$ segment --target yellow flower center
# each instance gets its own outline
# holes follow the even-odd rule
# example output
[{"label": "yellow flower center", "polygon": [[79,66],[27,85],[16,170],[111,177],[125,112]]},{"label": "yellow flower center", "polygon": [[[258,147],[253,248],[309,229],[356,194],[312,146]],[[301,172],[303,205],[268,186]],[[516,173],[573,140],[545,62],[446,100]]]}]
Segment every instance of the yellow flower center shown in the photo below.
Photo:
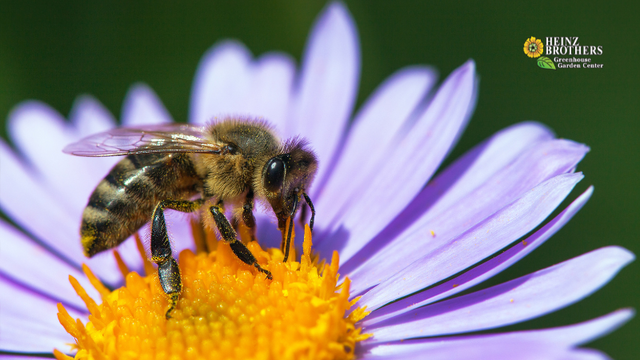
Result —
[{"label": "yellow flower center", "polygon": [[[62,304],[58,304],[58,317],[65,330],[77,340],[71,347],[76,350],[75,359],[346,359],[354,358],[355,343],[367,338],[355,324],[368,314],[362,307],[349,312],[356,300],[349,301],[350,280],[346,278],[338,287],[339,256],[335,251],[330,264],[319,263],[311,257],[311,234],[307,227],[300,262],[282,262],[284,254],[278,249],[263,250],[256,241],[246,244],[262,266],[272,272],[273,280],[267,280],[265,275],[241,262],[227,244],[219,243],[215,251],[193,253],[190,249],[182,251],[179,257],[183,286],[179,302],[168,321],[165,316],[169,301],[161,288],[156,274],[141,276],[134,272],[129,272],[117,253],[116,257],[126,278],[126,285],[111,292],[101,284],[88,267],[83,267],[92,284],[101,294],[102,304],[98,305],[71,275],[70,281],[90,312],[89,321],[86,325],[70,316]],[[58,350],[53,350],[57,359],[72,359]],[[145,268],[148,273],[153,269],[147,261]]]}]

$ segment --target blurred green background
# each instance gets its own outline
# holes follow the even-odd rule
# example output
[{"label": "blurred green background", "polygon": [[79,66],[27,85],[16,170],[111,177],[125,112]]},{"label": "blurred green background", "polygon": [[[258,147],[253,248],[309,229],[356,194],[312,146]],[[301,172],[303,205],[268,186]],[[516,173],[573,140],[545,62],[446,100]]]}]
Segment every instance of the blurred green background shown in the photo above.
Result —
[{"label": "blurred green background", "polygon": [[[358,104],[362,103],[378,84],[399,68],[414,64],[430,64],[437,68],[443,78],[469,58],[475,59],[481,79],[478,103],[473,119],[447,163],[498,130],[522,120],[539,120],[554,129],[559,136],[588,144],[592,150],[577,169],[587,174],[572,195],[572,199],[593,183],[595,195],[578,215],[545,245],[495,279],[490,284],[500,283],[606,245],[621,245],[640,255],[640,227],[639,222],[640,136],[640,84],[637,3],[605,3],[593,1],[512,4],[487,1],[461,4],[414,1],[360,1],[346,1],[359,29],[362,49],[362,75]],[[240,39],[256,56],[271,50],[285,51],[299,60],[312,22],[325,5],[325,1],[295,1],[249,2],[194,1],[178,5],[171,1],[58,2],[28,0],[4,2],[0,11],[0,111],[3,121],[0,134],[6,140],[6,115],[18,103],[26,99],[39,99],[67,116],[77,95],[87,93],[95,96],[117,116],[129,85],[143,80],[155,90],[175,119],[186,119],[193,76],[200,57],[216,41],[227,38]],[[506,330],[548,327],[573,323],[599,316],[622,307],[640,307],[640,261],[627,266],[615,279],[591,297],[558,312],[511,327]],[[604,64],[604,69],[543,70],[523,54],[522,45],[529,36],[579,36],[581,45],[602,45],[604,54],[593,59]],[[636,359],[640,350],[640,319],[635,319],[613,334],[587,345],[601,350],[617,359]]]}]

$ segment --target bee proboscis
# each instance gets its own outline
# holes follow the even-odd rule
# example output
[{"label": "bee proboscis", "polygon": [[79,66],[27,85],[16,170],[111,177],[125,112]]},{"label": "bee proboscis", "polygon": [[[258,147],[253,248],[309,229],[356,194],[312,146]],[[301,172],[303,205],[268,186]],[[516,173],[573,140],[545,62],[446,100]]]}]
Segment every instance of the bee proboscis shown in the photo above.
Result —
[{"label": "bee proboscis", "polygon": [[271,273],[260,266],[255,258],[243,243],[236,239],[236,232],[224,214],[224,203],[242,204],[241,219],[255,237],[254,199],[263,199],[267,201],[278,219],[278,227],[282,233],[284,261],[288,259],[293,225],[298,205],[303,197],[312,211],[309,227],[313,227],[315,211],[307,192],[317,169],[317,159],[304,140],[296,138],[281,143],[267,122],[262,121],[229,118],[204,126],[181,124],[167,124],[117,128],[90,136],[66,147],[63,152],[75,155],[96,157],[126,155],[95,188],[84,211],[80,230],[82,246],[86,255],[90,257],[102,251],[116,247],[151,219],[151,258],[157,264],[160,283],[170,302],[166,318],[175,307],[182,288],[179,266],[173,257],[164,217],[164,208],[190,213],[208,207],[221,236],[240,260],[271,277]]}]

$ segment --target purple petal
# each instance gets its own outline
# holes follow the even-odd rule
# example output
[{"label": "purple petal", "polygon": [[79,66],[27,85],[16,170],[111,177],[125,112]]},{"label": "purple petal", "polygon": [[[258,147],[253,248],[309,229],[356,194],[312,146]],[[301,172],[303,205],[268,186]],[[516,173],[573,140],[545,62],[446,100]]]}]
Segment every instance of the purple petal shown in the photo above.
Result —
[{"label": "purple petal", "polygon": [[215,46],[204,55],[196,74],[192,93],[190,123],[205,123],[220,117],[235,116],[266,119],[282,131],[285,127],[285,121],[292,94],[292,90],[295,67],[293,60],[286,55],[278,53],[268,53],[253,63],[250,52],[241,43],[228,41]]},{"label": "purple petal", "polygon": [[[0,277],[0,317],[3,329],[0,333],[0,349],[5,351],[26,352],[52,352],[53,348],[63,349],[65,350],[69,348],[68,344],[76,341],[64,330],[57,318],[57,310],[56,303],[40,296],[36,293],[16,285]],[[74,318],[81,318],[86,325],[86,317],[68,308],[70,315]]]},{"label": "purple petal", "polygon": [[135,126],[166,123],[173,122],[171,116],[153,90],[147,84],[139,83],[132,86],[129,90],[127,94],[123,105],[121,122],[123,126]]},{"label": "purple petal", "polygon": [[[462,203],[483,185],[487,184],[507,181],[512,173],[506,167],[513,164],[515,159],[522,158],[526,151],[530,152],[533,147],[554,138],[549,129],[537,123],[526,122],[509,127],[501,131],[469,151],[430,182],[402,213],[382,232],[372,240],[354,256],[343,264],[342,271],[348,271],[365,263],[373,254],[398,235],[401,230],[407,228],[421,217],[423,222],[441,213],[447,209]],[[504,199],[510,197],[505,194],[498,196],[500,189],[505,190],[508,186],[497,187],[495,199],[484,197],[485,205],[482,210],[496,210],[500,207],[491,207],[500,204],[507,204]],[[474,220],[460,216],[460,223],[470,223]],[[467,205],[460,210],[477,209]],[[507,177],[507,179],[499,179],[498,174]],[[486,216],[490,212],[484,212],[478,216]],[[537,183],[544,179],[536,178]],[[477,198],[473,200],[480,201],[484,199]],[[346,260],[343,254],[340,259]],[[510,196],[516,196],[514,191]],[[536,182],[530,185],[535,186]],[[493,182],[488,181],[493,178]]]},{"label": "purple petal", "polygon": [[243,101],[244,105],[243,112],[259,118],[264,118],[271,124],[275,126],[278,134],[282,135],[286,126],[286,120],[292,98],[292,90],[295,73],[295,61],[288,56],[280,53],[270,53],[262,56],[256,62],[252,63],[251,74],[252,72],[252,84]]},{"label": "purple petal", "polygon": [[[491,180],[497,174],[514,163],[514,161],[531,149],[553,139],[553,132],[542,124],[531,122],[524,122],[509,127],[500,131],[465,154],[446,169],[427,185],[425,189],[415,198],[405,211],[407,215],[425,210],[425,204],[429,205],[426,216],[441,213],[460,202],[472,192]],[[542,179],[538,183],[562,172],[566,172],[568,168],[565,166]],[[573,144],[564,144],[558,144],[558,148],[564,145],[570,150]],[[579,150],[586,151],[585,147],[579,146]],[[503,180],[494,178],[495,183]],[[542,151],[548,150],[542,147]]]},{"label": "purple petal", "polygon": [[583,178],[582,174],[563,174],[547,181],[528,192],[523,197],[492,215],[462,235],[453,238],[433,252],[425,255],[410,263],[408,259],[404,259],[403,270],[396,269],[395,274],[362,296],[359,303],[373,310],[385,304],[420,290],[447,278],[490,256],[535,228],[563,201],[577,183]]},{"label": "purple petal", "polygon": [[521,360],[603,360],[610,359],[605,354],[591,349],[576,349],[554,346],[525,339],[519,339],[514,341],[502,342],[493,341],[473,342],[453,342],[445,341],[425,349],[418,349],[407,346],[406,349],[402,349],[390,354],[385,347],[373,349],[370,354],[364,355],[361,359],[379,359],[389,360],[393,359],[406,360],[416,359],[443,360],[466,360],[470,359],[479,360],[485,359],[492,360],[498,359]]},{"label": "purple petal", "polygon": [[[60,208],[59,203],[51,194],[40,181],[36,180],[38,176],[24,166],[14,153],[5,143],[0,142],[0,161],[4,169],[0,174],[0,186],[4,189],[10,189],[10,191],[0,191],[0,203],[4,211],[16,222],[33,234],[42,239],[53,240],[50,245],[72,258],[80,258],[81,253],[74,249],[66,250],[74,239],[78,237],[76,228],[73,224],[80,224],[66,209]],[[37,209],[48,209],[47,216],[39,216],[36,222],[34,217],[37,213]]]},{"label": "purple petal", "polygon": [[588,200],[593,192],[593,187],[591,187],[575,200],[561,213],[539,230],[524,241],[514,246],[476,267],[448,281],[395,302],[374,312],[365,319],[363,325],[369,326],[387,319],[450,296],[460,292],[480,283],[485,280],[490,278],[499,273],[521,259],[539,246],[552,236],[577,213]]},{"label": "purple petal", "polygon": [[577,324],[554,328],[546,329],[522,331],[502,334],[473,336],[465,338],[483,339],[486,336],[499,337],[503,340],[509,340],[519,338],[533,340],[548,344],[555,343],[559,345],[565,345],[576,346],[589,343],[614,331],[632,319],[635,313],[634,309],[621,309],[601,317]]},{"label": "purple petal", "polygon": [[374,328],[365,330],[374,334],[371,342],[381,342],[412,338],[453,334],[494,328],[516,323],[540,316],[567,306],[587,296],[608,282],[624,266],[634,259],[634,255],[627,250],[619,247],[605,247],[517,279],[473,293],[427,306],[388,320],[379,324]]},{"label": "purple petal", "polygon": [[[79,218],[82,207],[86,204],[89,193],[85,194],[79,191],[88,189],[93,179],[97,177],[95,173],[85,170],[85,165],[90,161],[95,160],[72,156],[62,153],[62,148],[80,138],[76,131],[54,110],[44,104],[32,101],[21,104],[9,115],[9,131],[17,147],[33,167],[34,173],[39,179],[59,205],[58,207],[64,207],[70,214]],[[94,122],[101,126],[106,125],[103,118],[99,118]],[[23,184],[15,183],[13,187]],[[113,163],[107,159],[106,163]]]},{"label": "purple petal", "polygon": [[[402,211],[420,191],[433,174],[452,146],[466,124],[473,101],[472,97],[475,84],[475,67],[473,62],[468,62],[449,76],[425,111],[404,137],[392,143],[388,151],[387,159],[404,159],[400,161],[388,161],[378,164],[365,182],[360,184],[351,196],[358,200],[345,205],[338,218],[334,219],[331,230],[340,229],[350,234],[340,252],[345,259],[349,258],[388,224],[396,215]],[[318,246],[319,251],[325,256],[335,249],[336,245],[325,241]],[[358,167],[352,171],[359,171]]]},{"label": "purple petal", "polygon": [[540,346],[573,347],[590,342],[615,330],[631,319],[635,312],[631,309],[622,309],[601,317],[577,324],[554,328],[482,335],[460,336],[445,338],[434,338],[410,340],[381,345],[372,344],[363,346],[363,352],[371,351],[372,354],[397,355],[409,352],[419,352],[442,346],[465,346],[469,344],[490,342],[497,346],[510,342],[527,340],[537,342]]},{"label": "purple petal", "polygon": [[611,360],[611,358],[606,354],[594,349],[576,349],[567,352],[558,358],[561,360]]},{"label": "purple petal", "polygon": [[[8,355],[0,354],[0,360],[41,360],[44,358],[40,356],[20,355]],[[51,352],[50,350],[49,353]]]},{"label": "purple petal", "polygon": [[200,63],[197,70],[192,91],[190,115],[190,123],[205,124],[217,116],[233,115],[237,112],[241,112],[243,108],[242,100],[249,89],[250,79],[248,68],[251,60],[251,53],[239,42],[227,41],[215,46],[206,53]]},{"label": "purple petal", "polygon": [[[67,174],[68,185],[64,188],[64,195],[69,202],[72,210],[79,224],[82,211],[86,205],[89,197],[97,184],[108,172],[120,158],[116,157],[90,158],[72,156],[65,153],[65,157],[73,157],[74,169],[61,169],[61,173]],[[92,97],[84,95],[80,97],[75,101],[69,117],[71,124],[68,129],[73,135],[73,142],[90,135],[110,129],[116,126],[115,120],[111,114],[102,104]],[[74,176],[68,176],[70,172]]]},{"label": "purple petal", "polygon": [[[347,273],[371,260],[373,254],[398,236],[400,232],[422,217],[421,222],[433,217],[446,209],[466,200],[471,193],[501,172],[525,151],[538,144],[553,138],[551,132],[545,127],[539,124],[528,122],[512,126],[497,133],[465,154],[430,182],[403,212],[399,214],[389,226],[374,238],[356,254],[350,259],[341,254],[342,265],[341,269]],[[494,199],[486,199],[485,208],[498,210],[491,205],[506,204],[505,200],[495,201],[509,197],[505,196]],[[465,219],[462,215],[460,223],[469,223],[474,220]],[[442,238],[441,227],[439,227],[437,236]],[[467,211],[474,208],[467,206],[461,209]],[[499,187],[504,190],[509,187]],[[421,224],[423,228],[427,225]]]},{"label": "purple petal", "polygon": [[[588,150],[586,146],[566,140],[553,140],[538,144],[525,152],[515,161],[502,169],[470,193],[444,209],[437,205],[438,198],[436,193],[436,205],[425,204],[429,210],[409,225],[401,220],[393,227],[389,227],[369,243],[357,256],[363,263],[359,264],[355,260],[351,264],[346,263],[342,270],[351,278],[358,289],[352,290],[357,293],[376,284],[402,269],[408,264],[434,251],[477,224],[519,198],[528,191],[542,182],[560,174],[572,171]],[[448,203],[448,197],[444,195],[442,199]],[[434,191],[428,187],[424,191]],[[429,234],[434,230],[434,235]]]},{"label": "purple petal", "polygon": [[316,152],[320,163],[317,179],[321,179],[335,151],[350,117],[356,97],[360,71],[360,63],[359,42],[356,27],[346,7],[340,3],[330,3],[320,15],[311,33],[303,57],[302,68],[292,111],[289,115],[284,133],[286,137],[301,135],[309,140]]},{"label": "purple petal", "polygon": [[69,282],[69,275],[74,276],[86,290],[89,295],[96,299],[100,298],[99,294],[90,283],[82,272],[59,259],[5,222],[0,220],[0,236],[3,240],[2,250],[0,254],[0,272],[11,279],[52,298],[83,310],[85,305]]},{"label": "purple petal", "polygon": [[[83,262],[88,263],[100,278],[112,285],[122,280],[113,257],[98,256],[87,260],[81,249],[79,234],[80,217],[71,214],[69,209],[61,208],[58,199],[52,197],[51,191],[47,191],[46,187],[36,180],[36,175],[27,169],[3,141],[0,141],[0,161],[4,170],[0,174],[0,188],[12,190],[0,192],[0,207],[19,225],[56,252],[77,267]],[[36,209],[47,209],[46,216],[33,217],[38,214]]]},{"label": "purple petal", "polygon": [[113,116],[98,100],[91,96],[87,95],[83,95],[76,98],[69,116],[72,126],[77,133],[78,139],[84,137],[112,128],[116,126],[116,122]]},{"label": "purple petal", "polygon": [[388,157],[388,149],[391,145],[392,141],[398,137],[402,126],[406,126],[412,117],[416,117],[416,108],[428,93],[438,77],[431,69],[420,67],[412,67],[401,70],[394,74],[377,89],[358,113],[347,135],[346,141],[338,159],[338,163],[327,178],[326,188],[322,188],[322,196],[318,196],[322,185],[318,183],[314,184],[312,195],[318,199],[315,204],[319,214],[318,221],[319,228],[325,228],[332,223],[340,207],[335,205],[352,199],[347,195],[354,192],[358,185],[368,178],[377,166]]}]

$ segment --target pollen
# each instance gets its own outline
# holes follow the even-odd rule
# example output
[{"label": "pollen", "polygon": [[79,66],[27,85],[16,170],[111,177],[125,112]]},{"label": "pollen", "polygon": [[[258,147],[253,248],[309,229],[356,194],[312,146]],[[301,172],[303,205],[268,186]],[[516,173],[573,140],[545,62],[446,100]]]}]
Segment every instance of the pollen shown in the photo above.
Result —
[{"label": "pollen", "polygon": [[[165,314],[169,305],[167,297],[161,289],[157,274],[140,276],[137,272],[121,269],[125,277],[125,285],[111,292],[93,274],[87,266],[83,268],[91,283],[101,295],[101,304],[91,298],[77,280],[70,276],[70,281],[77,293],[85,303],[89,312],[87,325],[79,319],[73,319],[62,304],[58,304],[58,318],[65,330],[75,338],[75,343],[71,345],[75,359],[335,359],[354,359],[356,343],[369,337],[355,324],[369,313],[363,308],[355,308],[356,299],[349,301],[350,280],[346,278],[339,283],[339,257],[335,251],[330,263],[320,262],[311,254],[311,233],[307,226],[300,261],[281,262],[284,257],[280,249],[262,249],[257,242],[248,242],[247,246],[263,267],[271,272],[273,280],[238,260],[228,245],[220,242],[214,251],[181,251],[179,258],[183,287],[177,306],[167,321]],[[57,359],[72,359],[57,349],[53,352]],[[144,268],[150,270],[148,262]]]}]

